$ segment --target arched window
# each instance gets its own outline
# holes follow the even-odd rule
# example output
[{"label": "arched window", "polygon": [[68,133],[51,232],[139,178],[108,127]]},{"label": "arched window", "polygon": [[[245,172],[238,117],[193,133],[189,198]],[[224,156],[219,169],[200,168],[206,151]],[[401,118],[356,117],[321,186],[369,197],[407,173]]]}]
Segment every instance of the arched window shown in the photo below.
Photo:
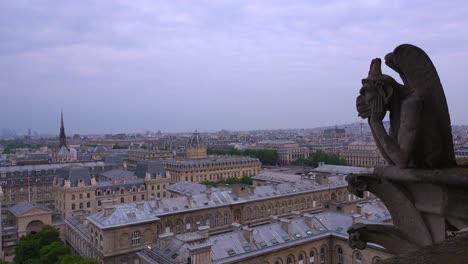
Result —
[{"label": "arched window", "polygon": [[320,250],[320,264],[324,264],[326,259],[325,256],[325,249],[323,246]]},{"label": "arched window", "polygon": [[381,263],[382,259],[379,257],[377,256],[372,259],[372,264],[377,264]]},{"label": "arched window", "polygon": [[216,226],[214,227],[219,226],[220,215],[218,212],[215,216],[215,221],[214,226]]},{"label": "arched window", "polygon": [[139,245],[141,241],[140,242],[141,238],[141,233],[138,231],[134,231],[132,234],[132,246],[134,246]]},{"label": "arched window", "polygon": [[362,256],[360,252],[355,252],[355,258],[354,256],[355,262],[355,264],[362,264]]},{"label": "arched window", "polygon": [[224,225],[227,225],[229,222],[229,216],[227,212],[225,212],[224,215]]},{"label": "arched window", "polygon": [[303,254],[299,254],[298,259],[298,264],[304,264],[304,258]]},{"label": "arched window", "polygon": [[343,251],[341,247],[340,246],[337,250],[338,256],[338,264],[344,264],[344,260]]},{"label": "arched window", "polygon": [[293,264],[293,260],[291,256],[288,256],[286,260],[286,264]]},{"label": "arched window", "polygon": [[310,252],[309,263],[311,264],[315,264],[315,252],[313,251]]}]

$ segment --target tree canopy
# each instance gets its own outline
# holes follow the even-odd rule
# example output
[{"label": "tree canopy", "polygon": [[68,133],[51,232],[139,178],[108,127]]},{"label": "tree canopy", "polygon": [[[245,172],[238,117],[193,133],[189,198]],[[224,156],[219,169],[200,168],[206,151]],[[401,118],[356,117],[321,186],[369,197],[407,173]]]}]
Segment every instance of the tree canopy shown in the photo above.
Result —
[{"label": "tree canopy", "polygon": [[64,245],[59,236],[60,235],[58,230],[51,226],[44,226],[42,230],[35,234],[29,234],[21,237],[17,242],[14,263],[19,264],[96,264],[100,263],[94,259],[85,259],[79,256],[73,255],[70,254],[70,249]]},{"label": "tree canopy", "polygon": [[302,164],[317,167],[319,162],[323,162],[327,164],[336,165],[347,165],[347,162],[336,154],[331,154],[318,150],[310,155],[307,159],[300,158],[295,161],[294,164]]},{"label": "tree canopy", "polygon": [[277,165],[278,161],[278,155],[276,150],[262,149],[248,149],[244,150],[230,149],[227,150],[223,149],[213,149],[209,148],[208,150],[208,154],[223,155],[233,155],[246,156],[254,158],[258,158],[263,165],[273,165],[271,166]]},{"label": "tree canopy", "polygon": [[249,176],[245,176],[241,178],[228,178],[222,179],[218,181],[212,181],[206,180],[208,181],[202,181],[201,183],[206,185],[215,187],[220,185],[233,184],[243,184],[252,185],[252,177]]}]

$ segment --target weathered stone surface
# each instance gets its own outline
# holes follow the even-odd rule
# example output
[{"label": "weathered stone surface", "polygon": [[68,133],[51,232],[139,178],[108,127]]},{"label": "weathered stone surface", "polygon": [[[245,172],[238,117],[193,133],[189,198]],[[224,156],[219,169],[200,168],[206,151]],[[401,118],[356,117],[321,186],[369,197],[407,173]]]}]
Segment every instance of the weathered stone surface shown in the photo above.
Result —
[{"label": "weathered stone surface", "polygon": [[[410,260],[406,262],[384,262],[388,263],[468,263],[468,259],[463,262],[447,261],[435,262],[427,261],[439,254],[445,258],[451,255],[443,251],[450,243],[446,240],[448,234],[468,227],[468,167],[456,167],[449,114],[446,99],[436,69],[425,52],[419,48],[408,44],[399,46],[385,57],[386,64],[400,74],[404,84],[397,83],[392,77],[381,73],[381,59],[372,60],[368,77],[362,80],[362,86],[357,101],[357,109],[360,117],[368,120],[378,148],[391,166],[374,169],[373,174],[347,175],[348,190],[361,198],[364,191],[369,191],[381,199],[388,209],[392,217],[394,226],[356,224],[348,229],[350,247],[364,249],[367,243],[375,243],[383,246],[396,255],[407,255]],[[390,115],[390,128],[388,134],[383,125],[383,119],[388,111]],[[432,249],[442,250],[434,255]]]},{"label": "weathered stone surface", "polygon": [[468,263],[468,235],[464,235],[459,237],[451,238],[439,243],[429,246],[423,248],[409,254],[384,260],[381,264],[447,264],[464,264]]},{"label": "weathered stone surface", "polygon": [[[379,58],[372,60],[368,77],[362,80],[362,87],[357,98],[357,109],[360,117],[368,120],[375,140],[380,151],[389,164],[404,168],[410,167],[417,168],[440,168],[456,166],[448,107],[442,86],[436,70],[430,59],[424,51],[417,47],[409,44],[404,44],[399,46],[392,52],[385,56],[385,63],[399,74],[405,84],[400,84],[390,76],[382,74],[381,67],[381,62]],[[388,134],[382,122],[387,112],[390,112],[390,128]]]}]

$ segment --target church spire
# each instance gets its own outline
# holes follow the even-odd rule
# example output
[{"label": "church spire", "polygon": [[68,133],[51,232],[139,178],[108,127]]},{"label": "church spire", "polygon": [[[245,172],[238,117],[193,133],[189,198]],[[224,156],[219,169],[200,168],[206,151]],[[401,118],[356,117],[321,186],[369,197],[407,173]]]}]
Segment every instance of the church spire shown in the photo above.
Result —
[{"label": "church spire", "polygon": [[61,111],[61,123],[59,139],[60,141],[60,147],[65,146],[66,148],[66,138],[64,126],[63,115],[63,111]]}]

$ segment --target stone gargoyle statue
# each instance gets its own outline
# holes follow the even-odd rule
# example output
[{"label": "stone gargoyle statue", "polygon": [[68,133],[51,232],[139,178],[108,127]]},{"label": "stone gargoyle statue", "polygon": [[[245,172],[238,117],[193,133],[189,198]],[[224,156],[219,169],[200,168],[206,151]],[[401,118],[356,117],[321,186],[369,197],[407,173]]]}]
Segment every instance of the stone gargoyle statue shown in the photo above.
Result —
[{"label": "stone gargoyle statue", "polygon": [[[390,166],[375,168],[373,174],[347,175],[348,190],[358,196],[363,197],[363,191],[369,191],[382,200],[391,214],[394,225],[374,224],[376,225],[355,224],[348,229],[350,247],[364,249],[369,242],[381,245],[396,255],[404,254],[446,239],[449,231],[455,232],[468,227],[468,190],[468,168],[457,167],[454,152],[450,118],[445,95],[437,72],[431,60],[423,50],[413,45],[403,44],[385,56],[385,64],[398,73],[404,84],[399,83],[389,75],[382,74],[381,59],[377,58],[372,60],[367,78],[363,79],[357,102],[358,116],[368,120],[375,141],[379,150]],[[388,133],[382,122],[388,111],[390,123]]]}]

